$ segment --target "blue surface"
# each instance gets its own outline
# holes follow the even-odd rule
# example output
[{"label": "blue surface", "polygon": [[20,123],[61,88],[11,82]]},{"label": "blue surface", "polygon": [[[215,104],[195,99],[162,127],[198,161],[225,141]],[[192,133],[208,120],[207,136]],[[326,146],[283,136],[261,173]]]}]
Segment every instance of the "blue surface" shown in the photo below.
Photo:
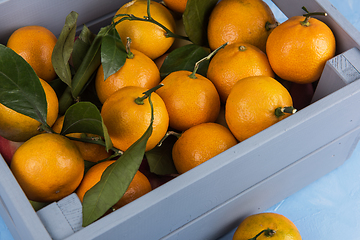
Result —
[{"label": "blue surface", "polygon": [[[354,240],[359,239],[360,217],[360,142],[352,155],[342,166],[309,185],[303,189],[270,208],[266,211],[276,212],[284,215],[294,222],[301,234],[303,239],[325,239],[329,240],[348,239]],[[359,31],[360,29],[360,0],[329,0]],[[0,215],[0,240],[12,240],[13,238]],[[277,19],[281,22],[287,18],[274,6],[270,0],[265,0],[272,9]],[[235,229],[220,239],[224,240],[231,239]]]}]

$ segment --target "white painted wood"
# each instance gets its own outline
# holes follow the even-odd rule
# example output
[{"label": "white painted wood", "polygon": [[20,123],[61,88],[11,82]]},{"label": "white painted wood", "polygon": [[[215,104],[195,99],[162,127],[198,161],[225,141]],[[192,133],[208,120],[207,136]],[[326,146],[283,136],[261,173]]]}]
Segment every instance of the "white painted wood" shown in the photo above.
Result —
[{"label": "white painted wood", "polygon": [[[358,70],[360,59],[358,55],[360,33],[326,0],[273,0],[287,16],[303,14],[301,8],[304,4],[311,12],[324,10],[330,15],[322,19],[332,28],[337,40],[337,51],[340,55],[328,62],[322,77],[330,80],[336,87],[326,86],[317,101],[288,118],[241,143],[118,210],[84,228],[79,226],[79,202],[75,199],[65,198],[57,203],[57,208],[65,218],[75,233],[65,238],[66,240],[94,239],[215,239],[233,228],[245,216],[263,210],[293,193],[342,164],[349,156],[358,141],[360,121],[360,111],[354,111],[352,107],[360,105],[360,82],[354,69]],[[91,24],[95,29],[111,18],[115,4],[121,5],[124,1],[104,1],[100,4],[96,1],[87,1],[86,7],[79,1],[41,1],[11,0],[0,4],[0,21],[8,23],[0,26],[1,33],[0,40],[2,44],[8,34],[23,23],[40,24],[54,30],[56,35],[60,32],[66,15],[72,10],[79,12],[80,22],[85,23],[94,20]],[[0,160],[0,213],[16,239],[51,239],[44,225],[57,225],[56,221],[51,217],[42,224],[13,177],[5,162]],[[19,9],[14,5],[22,5],[24,12]]]}]

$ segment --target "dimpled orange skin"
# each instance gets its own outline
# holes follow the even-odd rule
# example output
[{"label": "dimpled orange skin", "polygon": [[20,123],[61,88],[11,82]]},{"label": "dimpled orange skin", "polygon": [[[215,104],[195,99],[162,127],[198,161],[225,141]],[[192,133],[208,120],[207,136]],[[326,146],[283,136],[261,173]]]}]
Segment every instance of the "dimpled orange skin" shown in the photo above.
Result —
[{"label": "dimpled orange skin", "polygon": [[[0,135],[5,138],[12,141],[19,142],[23,142],[36,135],[40,133],[38,129],[41,124],[39,121],[17,112],[5,106],[0,103]],[[51,86],[44,80],[40,79],[41,84],[45,92],[47,101],[47,124],[51,127],[57,119],[59,105],[57,96],[55,92]]]},{"label": "dimpled orange skin", "polygon": [[38,76],[46,81],[50,81],[54,79],[56,75],[54,68],[53,69],[51,58],[54,47],[57,41],[56,36],[49,30],[43,27],[39,26],[26,26],[19,29],[12,33],[7,42],[7,46],[13,50],[25,59],[32,67]]},{"label": "dimpled orange skin", "polygon": [[212,158],[233,146],[237,144],[235,137],[231,133],[229,129],[217,123],[203,123],[190,128],[182,133],[179,139],[175,143],[172,150],[172,155],[174,163],[178,173],[182,174]]},{"label": "dimpled orange skin", "polygon": [[[132,42],[132,48],[142,52],[152,59],[155,59],[162,55],[170,48],[174,41],[173,37],[166,37],[166,33],[161,27],[149,22],[139,21],[131,21],[125,20],[115,26],[123,42],[126,42],[127,37],[130,37]],[[176,28],[175,20],[169,10],[161,4],[157,2],[151,1],[150,6],[150,11],[151,17],[160,23],[174,33]],[[125,4],[116,12],[115,16],[119,14],[132,14],[137,17],[142,18],[147,15],[147,0],[134,0]],[[122,18],[118,17],[114,19],[114,23]]]},{"label": "dimpled orange skin", "polygon": [[206,122],[214,122],[219,114],[220,108],[220,99],[215,87],[211,81],[199,74],[195,74],[196,78],[195,79],[188,77],[192,73],[189,71],[177,71],[170,74],[160,83],[165,85],[156,91],[164,101],[169,113],[170,127],[171,127],[179,131],[183,131],[198,124]]},{"label": "dimpled orange skin", "polygon": [[276,80],[274,78],[261,76],[257,76],[253,77],[249,77],[239,80],[234,86],[230,93],[225,106],[225,119],[230,130],[239,141],[243,141],[268,127],[289,116],[289,113],[277,118],[275,114],[275,109],[279,107],[287,107],[292,106],[292,99],[287,89]]},{"label": "dimpled orange skin", "polygon": [[155,62],[144,54],[136,50],[131,50],[134,56],[133,58],[127,58],[125,64],[115,73],[110,76],[104,81],[104,74],[102,64],[98,69],[95,82],[96,91],[99,99],[101,103],[104,103],[107,98],[113,93],[117,90],[123,87],[128,86],[138,86],[150,89],[156,86],[160,83],[160,73]]},{"label": "dimpled orange skin", "polygon": [[186,9],[187,1],[188,0],[164,0],[165,5],[170,9],[176,12],[180,13],[184,13],[185,9]]},{"label": "dimpled orange skin", "polygon": [[266,3],[261,0],[222,0],[214,8],[210,16],[208,26],[208,40],[211,49],[214,50],[227,42],[230,44],[236,42],[250,43],[265,52],[266,41],[270,31],[265,30],[266,23],[276,24],[276,20],[271,10]]},{"label": "dimpled orange skin", "polygon": [[325,65],[326,61],[333,57],[335,54],[336,45],[335,38],[330,28],[322,22],[314,18],[309,19],[310,27],[302,26],[300,22],[306,18],[302,16],[296,16],[289,19],[274,29],[268,38],[267,47],[267,53],[270,64],[276,74],[283,79],[302,84],[314,82],[319,79]]},{"label": "dimpled orange skin", "polygon": [[224,48],[219,50],[211,60],[209,66],[207,73],[207,77],[213,82],[219,93],[222,102],[225,103],[232,87],[238,80],[246,77],[263,75],[265,76],[274,77],[274,73],[271,68],[270,64],[265,53],[258,48],[248,43],[235,43],[228,45]]},{"label": "dimpled orange skin", "polygon": [[297,228],[294,223],[284,216],[276,213],[266,212],[267,213],[262,213],[251,215],[244,219],[240,224],[234,234],[233,240],[248,240],[256,236],[257,234],[266,229],[269,228],[275,231],[275,235],[268,237],[263,234],[256,238],[259,240],[271,239],[274,240],[301,240],[302,238]]},{"label": "dimpled orange skin", "polygon": [[[134,177],[127,190],[124,194],[122,198],[112,207],[117,209],[144,195],[152,190],[150,183],[146,176],[139,171],[137,171]],[[103,173],[106,169],[106,168],[116,161],[114,159],[109,161],[105,161],[97,164],[91,167],[86,173],[83,179],[76,192],[76,193],[82,203],[85,193],[97,183],[99,182]]]},{"label": "dimpled orange skin", "polygon": [[79,185],[83,177],[84,171],[84,162],[78,149],[71,141],[62,135],[50,133],[43,133],[33,137],[21,145],[15,153],[11,162],[11,170],[22,189],[30,200],[41,202],[49,202],[59,200],[75,191]]},{"label": "dimpled orange skin", "polygon": [[[143,93],[149,89],[132,86],[128,86],[118,90],[108,98],[102,106],[101,115],[110,137],[115,147],[123,151],[125,151],[144,134],[150,124],[151,116],[151,108],[148,99],[145,99],[143,105],[139,105],[135,103],[135,99],[144,95]],[[153,130],[152,134],[148,140],[146,147],[146,151],[148,151],[155,147],[165,135],[167,131],[169,123],[169,116],[164,102],[159,95],[153,92],[151,95],[151,99],[153,104],[154,112]]]}]

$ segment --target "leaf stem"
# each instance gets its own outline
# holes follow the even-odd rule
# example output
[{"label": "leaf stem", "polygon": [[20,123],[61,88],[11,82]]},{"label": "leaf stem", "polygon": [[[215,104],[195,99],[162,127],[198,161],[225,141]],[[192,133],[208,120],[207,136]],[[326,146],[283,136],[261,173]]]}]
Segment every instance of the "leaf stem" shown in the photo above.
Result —
[{"label": "leaf stem", "polygon": [[167,138],[168,137],[172,135],[176,136],[178,139],[181,135],[182,134],[174,131],[168,130],[170,131],[167,131],[165,135],[160,141],[157,146],[160,147]]},{"label": "leaf stem", "polygon": [[141,97],[139,97],[135,99],[135,103],[139,105],[143,105],[144,104],[144,100],[150,96],[152,92],[154,92],[165,84],[161,83],[160,84],[150,89],[143,93],[144,95]]},{"label": "leaf stem", "polygon": [[190,78],[195,79],[196,79],[196,73],[199,67],[200,63],[204,62],[205,61],[210,60],[220,49],[225,47],[228,43],[226,43],[222,45],[216,49],[207,56],[201,59],[195,63],[195,66],[193,71],[189,76]]}]

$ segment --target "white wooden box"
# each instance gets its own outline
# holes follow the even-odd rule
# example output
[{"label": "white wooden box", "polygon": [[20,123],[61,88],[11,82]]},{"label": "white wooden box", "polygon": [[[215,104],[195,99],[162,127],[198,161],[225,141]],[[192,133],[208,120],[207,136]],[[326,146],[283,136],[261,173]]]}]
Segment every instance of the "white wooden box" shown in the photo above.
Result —
[{"label": "white wooden box", "polygon": [[[300,7],[305,6],[310,12],[325,11],[330,15],[319,18],[327,23],[336,35],[337,43],[337,55],[327,63],[315,94],[313,103],[300,111],[197,167],[83,229],[79,220],[79,201],[74,195],[52,204],[36,213],[32,208],[5,162],[0,159],[0,213],[15,239],[71,239],[216,239],[236,227],[241,219],[250,214],[263,211],[339,166],[350,156],[359,139],[360,133],[360,93],[360,43],[360,33],[326,0],[272,0],[288,17],[304,14]],[[24,25],[34,24],[43,25],[58,35],[68,13],[73,10],[79,13],[79,24],[85,23],[94,29],[107,24],[114,13],[125,1],[116,1],[104,0],[100,3],[94,0],[85,2],[68,0],[54,1],[0,0],[0,43],[4,44],[12,31]]]}]

